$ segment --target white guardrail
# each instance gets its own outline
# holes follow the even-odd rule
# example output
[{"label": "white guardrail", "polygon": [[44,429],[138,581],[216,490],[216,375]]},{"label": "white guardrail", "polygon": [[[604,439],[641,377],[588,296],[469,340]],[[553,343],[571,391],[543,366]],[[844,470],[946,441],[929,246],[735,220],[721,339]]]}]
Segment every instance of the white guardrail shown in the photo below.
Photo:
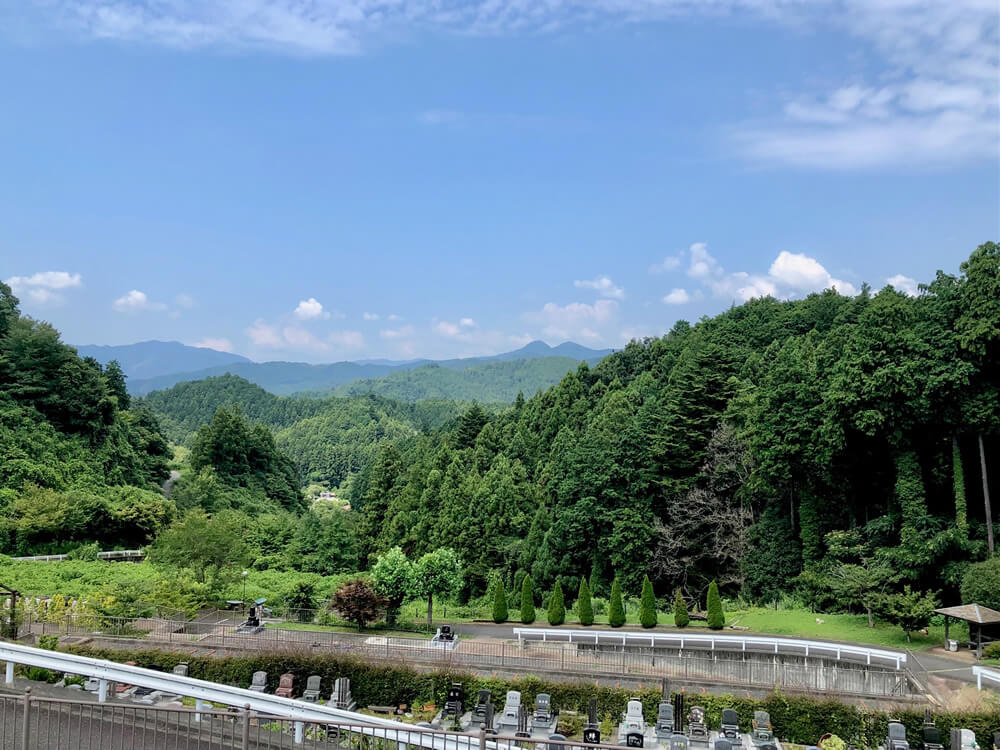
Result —
[{"label": "white guardrail", "polygon": [[973,666],[972,670],[974,677],[975,675],[978,690],[982,691],[982,683],[984,679],[995,683],[1000,687],[1000,671],[980,666]]},{"label": "white guardrail", "polygon": [[838,660],[848,657],[871,664],[873,659],[890,663],[898,670],[907,662],[906,654],[901,652],[828,642],[756,636],[720,635],[676,633],[650,633],[597,630],[576,630],[549,628],[513,628],[520,644],[524,639],[548,642],[567,641],[571,643],[619,645],[624,646],[685,648],[707,650],[723,649],[741,651],[766,649],[774,654],[785,653],[808,656],[812,653],[834,656]]},{"label": "white guardrail", "polygon": [[[7,642],[0,642],[0,661],[6,661],[6,682],[12,683],[14,664],[27,665],[99,679],[98,701],[106,702],[110,683],[123,683],[207,702],[217,703],[250,710],[261,714],[304,722],[378,725],[355,730],[376,737],[381,737],[399,743],[399,747],[413,745],[433,750],[459,750],[459,742],[453,738],[412,731],[415,727],[405,723],[297,700],[134,666],[54,651],[40,649]],[[480,746],[477,738],[462,735],[461,750],[475,750]]]},{"label": "white guardrail", "polygon": [[[142,559],[145,557],[145,551],[141,549],[123,550],[99,551],[97,554],[98,559],[109,560],[119,560]],[[69,556],[65,554],[58,554],[54,555],[47,555],[16,557],[10,558],[15,561],[44,562],[56,562],[68,560]]]}]

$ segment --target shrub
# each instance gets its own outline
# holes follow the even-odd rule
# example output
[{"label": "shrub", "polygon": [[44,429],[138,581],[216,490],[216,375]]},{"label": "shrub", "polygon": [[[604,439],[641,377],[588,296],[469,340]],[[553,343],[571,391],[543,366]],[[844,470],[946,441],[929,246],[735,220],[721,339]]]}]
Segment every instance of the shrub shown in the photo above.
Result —
[{"label": "shrub", "polygon": [[526,575],[523,580],[521,588],[521,597],[520,614],[522,624],[532,624],[535,620],[535,610],[533,592],[533,582],[530,575]]},{"label": "shrub", "polygon": [[680,588],[676,590],[673,609],[674,619],[674,623],[676,627],[681,628],[687,627],[690,621],[688,606],[686,601],[681,594]]},{"label": "shrub", "polygon": [[988,644],[983,650],[983,657],[987,659],[996,659],[1000,660],[1000,641],[999,641]]},{"label": "shrub", "polygon": [[657,623],[657,605],[651,582],[647,574],[643,581],[641,601],[639,611],[639,616],[640,624],[645,628],[653,628]]},{"label": "shrub", "polygon": [[576,607],[577,614],[580,624],[586,626],[592,625],[594,621],[594,610],[589,585],[585,577],[581,577]]},{"label": "shrub", "polygon": [[507,598],[507,594],[501,581],[497,581],[493,591],[494,596],[492,606],[492,615],[494,623],[502,623],[508,620],[509,614]]},{"label": "shrub", "polygon": [[626,620],[621,589],[616,576],[613,582],[609,607],[609,625],[612,627],[620,627],[625,624]]},{"label": "shrub", "polygon": [[345,581],[334,593],[330,603],[330,609],[334,610],[343,618],[357,625],[359,632],[363,629],[365,625],[375,620],[384,613],[387,605],[386,600],[370,588],[365,580],[358,578],[353,580]]},{"label": "shrub", "polygon": [[709,628],[718,630],[723,628],[725,624],[725,620],[722,603],[716,582],[712,581],[709,586],[706,605],[707,615],[707,624]]},{"label": "shrub", "polygon": [[557,578],[555,588],[548,604],[547,616],[549,624],[552,626],[562,625],[565,620],[565,612],[564,599],[561,584]]}]

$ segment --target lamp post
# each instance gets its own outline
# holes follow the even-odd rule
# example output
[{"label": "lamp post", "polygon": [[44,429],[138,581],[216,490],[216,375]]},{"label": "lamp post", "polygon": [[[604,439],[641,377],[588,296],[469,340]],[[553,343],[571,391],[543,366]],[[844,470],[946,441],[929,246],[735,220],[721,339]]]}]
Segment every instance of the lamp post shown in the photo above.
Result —
[{"label": "lamp post", "polygon": [[248,574],[248,570],[243,570],[241,575],[242,575],[243,584],[242,607],[244,615],[246,610],[246,583]]}]

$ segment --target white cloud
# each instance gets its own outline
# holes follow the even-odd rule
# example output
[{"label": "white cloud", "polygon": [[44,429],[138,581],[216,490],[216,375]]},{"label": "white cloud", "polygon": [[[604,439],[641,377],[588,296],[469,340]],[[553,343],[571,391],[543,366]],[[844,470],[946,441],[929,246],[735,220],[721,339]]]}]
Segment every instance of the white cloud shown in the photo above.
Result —
[{"label": "white cloud", "polygon": [[584,303],[572,303],[562,306],[552,302],[545,304],[541,310],[523,314],[525,319],[542,325],[542,332],[546,337],[556,339],[570,339],[578,337],[594,338],[596,333],[595,327],[599,329],[602,325],[612,323],[617,316],[619,308],[618,302],[607,299],[600,299],[592,305]]},{"label": "white cloud", "polygon": [[391,314],[387,316],[386,320],[391,322],[400,321],[404,319],[403,317],[397,314]]},{"label": "white cloud", "polygon": [[256,346],[268,348],[279,348],[283,346],[283,339],[281,334],[277,327],[267,323],[262,319],[257,319],[246,331],[246,332],[252,343]]},{"label": "white cloud", "polygon": [[[714,296],[741,302],[760,297],[771,296],[778,298],[788,298],[832,288],[845,295],[856,295],[857,291],[853,284],[833,277],[819,261],[804,254],[781,251],[775,259],[766,274],[743,271],[727,272],[709,252],[705,243],[697,243],[691,246],[691,263],[687,273],[702,283]],[[669,304],[682,304],[692,298],[698,298],[699,291],[689,297],[684,289],[675,289],[663,298],[663,302]]]},{"label": "white cloud", "polygon": [[316,351],[324,351],[329,348],[327,343],[319,338],[309,331],[295,326],[284,326],[281,331],[283,343],[294,349]]},{"label": "white cloud", "polygon": [[920,292],[918,282],[913,278],[900,274],[887,278],[886,282],[897,290],[909,296],[918,296]]},{"label": "white cloud", "polygon": [[377,321],[380,319],[380,315],[376,313],[368,312],[364,312],[362,316],[363,320],[368,321]]},{"label": "white cloud", "polygon": [[190,309],[196,306],[196,301],[192,296],[185,293],[181,293],[175,296],[175,302],[177,306],[186,309]]},{"label": "white cloud", "polygon": [[457,336],[462,331],[458,325],[445,321],[439,321],[433,325],[433,330],[440,335],[444,336],[453,337]]},{"label": "white cloud", "polygon": [[144,292],[133,289],[113,302],[112,306],[115,311],[125,313],[135,313],[147,311],[156,312],[161,312],[166,310],[167,306],[163,303],[151,301]]},{"label": "white cloud", "polygon": [[578,280],[574,281],[574,287],[584,289],[592,289],[598,292],[601,297],[623,300],[625,296],[623,288],[614,284],[612,280],[607,276],[603,276],[593,280]]},{"label": "white cloud", "polygon": [[330,313],[324,310],[323,305],[312,296],[306,300],[300,301],[294,311],[294,315],[301,320],[330,319]]},{"label": "white cloud", "polygon": [[65,299],[59,291],[82,286],[82,278],[80,274],[61,271],[48,271],[36,273],[30,276],[12,276],[5,281],[11,288],[15,295],[22,299],[41,305],[62,303]]},{"label": "white cloud", "polygon": [[815,259],[805,255],[782,251],[771,265],[769,275],[777,285],[799,292],[810,292],[833,288],[842,294],[850,296],[857,294],[857,290],[852,284],[832,277],[826,269]]},{"label": "white cloud", "polygon": [[229,339],[223,338],[206,337],[193,344],[194,347],[211,349],[226,352],[233,352],[233,345]]},{"label": "white cloud", "polygon": [[689,254],[690,260],[687,274],[691,277],[697,279],[706,279],[711,276],[720,274],[722,270],[715,258],[708,252],[706,243],[698,242],[691,245],[689,249]]},{"label": "white cloud", "polygon": [[649,267],[650,274],[657,274],[669,272],[678,269],[683,261],[683,251],[674,255],[666,256],[661,262],[653,264]]},{"label": "white cloud", "polygon": [[665,296],[664,296],[662,301],[666,304],[675,305],[685,304],[691,301],[691,296],[684,288],[674,288]]},{"label": "white cloud", "polygon": [[415,328],[409,325],[394,329],[382,329],[379,334],[382,338],[390,340],[395,340],[407,338],[411,336],[415,333]]},{"label": "white cloud", "polygon": [[473,328],[478,327],[474,319],[467,317],[460,319],[459,325],[464,328]]}]

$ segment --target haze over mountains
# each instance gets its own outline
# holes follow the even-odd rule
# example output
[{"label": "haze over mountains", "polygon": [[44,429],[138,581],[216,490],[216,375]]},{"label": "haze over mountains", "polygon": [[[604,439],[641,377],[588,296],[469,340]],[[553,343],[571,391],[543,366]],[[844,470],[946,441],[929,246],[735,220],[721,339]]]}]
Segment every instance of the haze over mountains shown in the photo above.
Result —
[{"label": "haze over mountains", "polygon": [[529,394],[553,384],[581,362],[596,363],[613,350],[594,350],[569,341],[553,347],[542,341],[534,341],[517,350],[496,355],[435,361],[423,359],[405,361],[371,360],[314,365],[298,362],[254,362],[244,357],[210,349],[187,346],[176,342],[147,341],[124,346],[77,346],[80,356],[92,356],[103,364],[117,358],[128,378],[129,390],[136,395],[144,395],[176,384],[230,373],[244,378],[275,394],[284,395],[307,392],[325,394],[336,388],[338,396],[372,392],[406,401],[415,401],[427,398],[452,398],[464,400],[509,401],[520,391]]}]

